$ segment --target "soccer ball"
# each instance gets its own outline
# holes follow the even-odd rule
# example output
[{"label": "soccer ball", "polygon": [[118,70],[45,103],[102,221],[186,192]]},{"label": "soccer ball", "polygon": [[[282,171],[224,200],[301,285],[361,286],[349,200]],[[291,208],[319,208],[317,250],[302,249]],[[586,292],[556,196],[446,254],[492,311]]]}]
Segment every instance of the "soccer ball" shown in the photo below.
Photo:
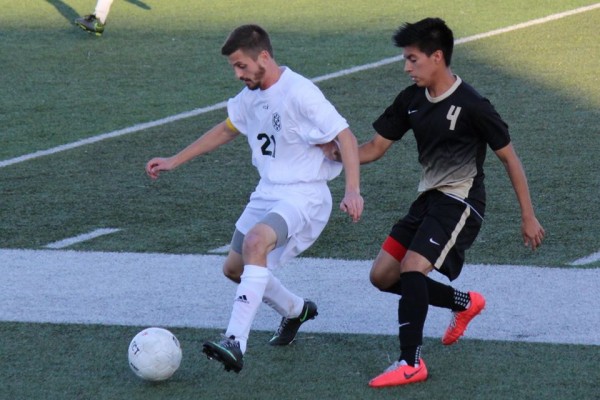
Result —
[{"label": "soccer ball", "polygon": [[165,329],[156,327],[151,327],[143,330],[136,335],[132,340],[129,346],[128,355],[129,365],[134,373],[142,379],[152,381],[161,381],[170,378],[179,367],[182,357],[182,352],[179,341],[171,332]]}]

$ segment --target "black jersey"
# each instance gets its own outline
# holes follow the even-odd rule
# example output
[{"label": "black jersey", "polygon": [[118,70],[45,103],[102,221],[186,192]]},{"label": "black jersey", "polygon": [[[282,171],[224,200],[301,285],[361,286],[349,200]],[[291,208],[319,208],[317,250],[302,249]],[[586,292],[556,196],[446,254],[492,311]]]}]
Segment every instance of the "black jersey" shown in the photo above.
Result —
[{"label": "black jersey", "polygon": [[445,94],[433,99],[425,88],[421,88],[416,85],[409,86],[398,95],[394,101],[373,124],[374,129],[382,136],[390,140],[400,140],[407,131],[412,129],[416,139],[418,150],[418,158],[423,170],[418,190],[422,192],[434,189],[466,199],[474,199],[484,202],[485,197],[483,165],[488,144],[492,150],[498,150],[510,143],[508,127],[488,100],[480,95],[475,89],[457,77],[457,81]]}]

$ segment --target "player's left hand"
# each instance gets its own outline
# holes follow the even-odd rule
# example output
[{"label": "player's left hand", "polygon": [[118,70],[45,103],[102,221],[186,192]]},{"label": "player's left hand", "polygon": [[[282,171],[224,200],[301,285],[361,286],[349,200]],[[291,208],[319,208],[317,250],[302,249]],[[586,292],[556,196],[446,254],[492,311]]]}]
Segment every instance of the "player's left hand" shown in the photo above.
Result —
[{"label": "player's left hand", "polygon": [[364,201],[360,193],[356,192],[346,192],[344,197],[340,205],[340,209],[348,214],[352,218],[353,222],[358,222],[362,214],[364,206]]},{"label": "player's left hand", "polygon": [[341,156],[340,149],[338,143],[334,140],[333,140],[327,143],[316,145],[320,147],[324,154],[326,158],[330,159],[329,160],[341,162]]},{"label": "player's left hand", "polygon": [[525,219],[522,222],[522,233],[525,245],[529,247],[533,250],[537,249],[541,245],[545,235],[545,231],[535,216],[531,218]]}]

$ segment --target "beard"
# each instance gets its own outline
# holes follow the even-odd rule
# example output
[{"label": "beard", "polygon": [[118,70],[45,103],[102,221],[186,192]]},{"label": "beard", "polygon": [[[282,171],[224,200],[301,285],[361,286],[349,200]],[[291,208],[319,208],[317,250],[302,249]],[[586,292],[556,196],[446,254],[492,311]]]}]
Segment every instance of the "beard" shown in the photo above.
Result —
[{"label": "beard", "polygon": [[247,87],[251,90],[255,90],[259,89],[263,79],[266,72],[265,68],[261,66],[259,66],[257,72],[252,79],[243,79]]}]

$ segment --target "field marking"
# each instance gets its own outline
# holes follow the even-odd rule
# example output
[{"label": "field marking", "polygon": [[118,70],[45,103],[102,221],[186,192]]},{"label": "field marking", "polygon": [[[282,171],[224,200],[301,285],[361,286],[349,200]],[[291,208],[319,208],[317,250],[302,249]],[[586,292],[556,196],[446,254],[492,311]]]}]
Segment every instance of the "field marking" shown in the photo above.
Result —
[{"label": "field marking", "polygon": [[[0,249],[0,273],[3,283],[0,293],[0,320],[39,323],[73,323],[138,326],[190,327],[223,329],[227,326],[237,286],[223,277],[222,266],[226,257],[222,255],[190,255],[106,252],[86,252],[63,250],[26,250]],[[469,339],[600,345],[600,314],[597,310],[597,292],[600,281],[600,269],[550,268],[513,265],[496,265],[466,264],[461,275],[452,285],[459,289],[480,291],[487,298],[486,311],[471,324],[465,337]],[[369,282],[370,261],[305,258],[296,258],[275,273],[289,289],[313,300],[319,305],[319,317],[302,327],[303,337],[308,332],[316,332],[397,335],[397,296],[378,291]],[[450,321],[450,311],[430,306],[424,332],[425,336],[439,339]],[[253,324],[253,330],[272,331],[279,325],[280,315],[262,305]],[[436,272],[431,278],[448,282]],[[576,304],[571,294],[576,294]]]},{"label": "field marking", "polygon": [[73,237],[50,243],[43,247],[50,249],[61,249],[99,237],[121,231],[121,229],[113,228],[101,228],[90,232]]},{"label": "field marking", "polygon": [[228,244],[208,251],[208,253],[213,254],[226,254],[229,252],[230,248],[230,244]]},{"label": "field marking", "polygon": [[[117,130],[48,149],[38,151],[6,160],[0,161],[0,169],[4,167],[73,149],[105,140],[118,137],[167,124],[188,118],[193,117],[224,108],[226,107],[226,100],[213,105],[196,109],[153,121],[134,125],[130,127]],[[517,30],[522,29],[567,17],[600,8],[600,2],[590,5],[536,19],[483,33],[455,40],[455,44],[462,44]],[[316,83],[383,66],[402,60],[402,55],[381,60],[377,62],[357,66],[321,76],[311,79]]]},{"label": "field marking", "polygon": [[576,266],[586,265],[600,260],[600,251],[597,252],[590,255],[576,260],[570,263],[569,265]]},{"label": "field marking", "polygon": [[222,102],[216,104],[167,117],[158,120],[134,125],[130,127],[117,130],[107,133],[80,140],[67,144],[58,146],[45,150],[43,150],[2,161],[0,161],[0,168],[49,155],[51,155],[102,141],[108,139],[114,138],[167,124],[220,109],[226,107],[226,102]]}]

